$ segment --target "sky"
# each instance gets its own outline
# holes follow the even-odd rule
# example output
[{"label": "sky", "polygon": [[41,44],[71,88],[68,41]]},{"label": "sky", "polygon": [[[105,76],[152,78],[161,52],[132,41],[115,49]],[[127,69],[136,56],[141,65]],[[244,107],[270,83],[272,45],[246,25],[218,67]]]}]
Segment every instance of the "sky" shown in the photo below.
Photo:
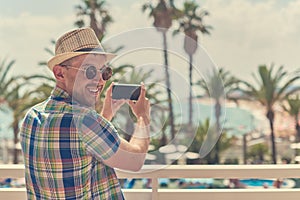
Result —
[{"label": "sky", "polygon": [[[211,35],[199,36],[199,42],[207,56],[216,67],[222,67],[240,78],[251,80],[251,74],[256,72],[258,66],[263,64],[279,66],[283,65],[290,72],[300,68],[300,60],[298,54],[300,50],[300,0],[195,0],[199,5],[209,11],[210,15],[204,19],[205,23],[212,26]],[[47,61],[51,56],[44,51],[45,47],[53,48],[50,43],[50,39],[56,39],[65,32],[74,28],[74,22],[76,18],[74,6],[80,3],[80,0],[12,0],[8,1],[0,0],[0,60],[7,59],[15,59],[16,63],[12,74],[50,73],[46,69],[38,66],[38,61]],[[152,21],[146,14],[141,12],[141,5],[147,1],[135,0],[109,0],[107,3],[111,14],[115,22],[109,26],[106,38],[113,38],[125,32],[152,26]],[[178,42],[178,39],[169,38],[169,43]],[[182,4],[183,0],[176,0],[178,7]]]},{"label": "sky", "polygon": [[[241,79],[254,82],[251,74],[256,73],[259,65],[267,65],[284,66],[287,71],[299,70],[300,64],[299,54],[300,50],[300,0],[195,0],[201,7],[209,11],[210,15],[204,19],[205,24],[212,26],[211,35],[199,36],[199,47],[194,57],[195,72],[204,71],[211,67],[222,67]],[[0,59],[16,60],[15,66],[9,75],[22,74],[28,75],[41,73],[52,74],[47,68],[39,66],[37,62],[49,60],[51,56],[43,49],[47,47],[53,49],[50,41],[57,38],[67,31],[75,28],[74,23],[76,19],[75,8],[82,0],[0,0]],[[162,43],[161,36],[152,29],[152,20],[146,13],[142,13],[141,5],[148,0],[107,0],[109,11],[114,20],[107,30],[107,35],[104,39],[105,46],[115,48],[119,45],[127,44],[128,48],[122,51],[116,62],[129,62],[143,68],[150,66],[159,66],[161,70],[163,62],[161,48]],[[183,97],[188,97],[188,90],[187,69],[188,65],[186,55],[182,48],[183,42],[183,36],[172,37],[172,28],[168,36],[172,90],[175,104],[181,104],[179,96],[183,93]],[[155,78],[163,78],[164,71],[159,71],[155,74]],[[180,8],[184,0],[175,0],[176,5]],[[258,114],[264,117],[264,112]],[[140,44],[144,48],[138,48]]]}]

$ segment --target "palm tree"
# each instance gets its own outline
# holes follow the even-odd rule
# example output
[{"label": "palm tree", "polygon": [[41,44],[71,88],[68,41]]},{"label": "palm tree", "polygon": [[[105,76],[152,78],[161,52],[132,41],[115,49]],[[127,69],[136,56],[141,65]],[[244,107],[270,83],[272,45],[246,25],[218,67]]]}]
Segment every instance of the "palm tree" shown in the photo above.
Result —
[{"label": "palm tree", "polygon": [[254,162],[259,163],[259,164],[263,163],[265,159],[264,158],[265,156],[268,152],[268,147],[267,145],[263,143],[258,143],[260,144],[256,144],[251,147],[250,146],[249,153],[247,153],[247,157],[249,160],[249,158],[251,159],[252,158]]},{"label": "palm tree", "polygon": [[203,34],[210,34],[209,30],[213,27],[206,25],[203,24],[203,19],[204,17],[209,15],[209,14],[206,10],[202,9],[201,10],[198,4],[197,6],[197,3],[193,1],[186,1],[185,3],[184,1],[184,6],[182,11],[183,15],[178,19],[179,23],[179,25],[178,29],[174,30],[173,35],[177,35],[180,31],[185,33],[184,45],[184,49],[187,54],[188,54],[189,58],[189,83],[190,87],[189,96],[189,125],[192,125],[193,108],[192,105],[192,88],[193,82],[192,78],[193,74],[193,56],[196,51],[198,47],[197,43],[198,41],[198,37],[197,32],[199,31]]},{"label": "palm tree", "polygon": [[299,120],[300,104],[300,100],[299,95],[294,96],[296,97],[289,96],[285,99],[287,100],[288,106],[284,105],[282,105],[283,109],[287,112],[292,116],[293,116],[295,120],[296,138],[296,142],[300,142],[300,127]]},{"label": "palm tree", "polygon": [[108,25],[113,22],[113,18],[110,15],[107,8],[106,7],[106,1],[104,0],[82,0],[83,4],[84,5],[78,5],[75,7],[77,14],[78,20],[75,22],[75,26],[80,28],[86,25],[86,22],[84,21],[84,17],[88,16],[90,20],[89,25],[95,32],[97,37],[101,41],[105,35],[106,31]]},{"label": "palm tree", "polygon": [[172,25],[172,21],[174,18],[178,18],[177,14],[179,14],[178,10],[176,9],[172,0],[169,1],[168,5],[165,0],[159,0],[159,1],[155,7],[151,2],[150,2],[143,5],[142,10],[144,12],[149,9],[149,17],[153,17],[154,21],[153,25],[157,30],[158,31],[162,33],[163,39],[164,64],[165,68],[166,84],[166,88],[168,97],[168,105],[170,113],[169,114],[172,139],[175,135],[174,114],[171,93],[171,87],[169,70],[168,59],[167,35],[166,34],[168,30]]},{"label": "palm tree", "polygon": [[272,154],[272,160],[275,165],[277,162],[275,139],[274,126],[274,117],[275,119],[274,105],[275,103],[283,101],[285,97],[289,95],[294,93],[298,88],[290,90],[290,88],[295,81],[299,79],[299,75],[295,74],[288,77],[287,71],[284,70],[283,66],[279,67],[279,69],[274,72],[274,65],[271,65],[269,68],[265,65],[258,66],[259,79],[254,74],[253,76],[255,80],[258,85],[256,87],[249,83],[245,81],[242,82],[247,87],[243,91],[249,100],[255,100],[261,103],[265,107],[267,111],[266,116],[269,121],[270,128],[271,132]]},{"label": "palm tree", "polygon": [[[13,66],[15,62],[15,60],[8,61],[5,59],[1,61],[0,68],[0,104],[4,104],[8,105],[9,104],[8,97],[10,93],[10,91],[14,91],[14,89],[17,85],[15,84],[17,78],[14,77],[8,78],[8,75]],[[17,135],[14,128],[14,141],[15,147],[18,141],[17,139]],[[17,158],[17,156],[18,150],[15,148],[14,149],[14,163]],[[1,109],[1,111],[6,111],[6,109]],[[15,123],[14,121],[13,126]]]},{"label": "palm tree", "polygon": [[6,104],[13,114],[13,118],[12,127],[14,135],[14,144],[13,163],[16,164],[18,163],[18,150],[15,145],[18,143],[19,125],[20,120],[24,117],[25,113],[28,108],[41,101],[41,99],[36,97],[32,98],[32,92],[22,92],[20,91],[25,85],[30,78],[22,76],[15,76],[7,79],[8,74],[12,68],[16,60],[12,60],[7,63],[6,58],[1,62],[0,69],[0,80],[1,102]]},{"label": "palm tree", "polygon": [[[193,141],[188,148],[188,151],[196,153],[199,153],[199,149],[200,147],[208,137],[212,137],[216,136],[214,134],[210,132],[210,121],[211,120],[207,119],[203,122],[200,122],[198,128],[197,128],[195,137]],[[210,164],[216,164],[220,163],[215,161],[216,154],[217,154],[227,149],[231,146],[232,140],[231,138],[227,137],[226,132],[223,132],[219,140],[220,140],[219,144],[219,148],[218,153],[216,147],[209,152],[205,157],[201,159],[201,163]],[[200,162],[200,159],[197,161]]]},{"label": "palm tree", "polygon": [[[8,111],[7,107],[6,96],[8,88],[12,86],[10,85],[13,84],[14,80],[14,78],[8,78],[7,74],[8,74],[12,66],[14,65],[15,61],[16,60],[7,61],[7,59],[3,59],[0,63],[0,112],[6,112]],[[0,131],[1,129],[1,123],[0,125]],[[3,123],[2,120],[1,118],[1,122]],[[4,146],[3,148],[5,148]]]},{"label": "palm tree", "polygon": [[0,104],[5,103],[5,96],[9,87],[11,87],[15,80],[14,76],[8,79],[7,76],[15,62],[15,60],[7,61],[7,59],[3,59],[1,63],[0,61]]},{"label": "palm tree", "polygon": [[[204,91],[206,96],[211,97],[215,102],[215,109],[216,129],[217,135],[221,134],[221,130],[220,117],[222,112],[221,111],[222,107],[221,106],[221,102],[224,97],[228,99],[235,100],[235,99],[231,94],[238,89],[238,85],[241,81],[239,80],[233,76],[227,71],[221,68],[218,71],[214,70],[212,75],[209,77],[207,81],[204,79],[200,79],[196,84],[200,86]],[[217,141],[216,146],[215,163],[219,163],[219,146]]]},{"label": "palm tree", "polygon": [[[47,53],[51,56],[54,56],[55,54],[49,47],[45,47],[44,49],[46,52]],[[41,61],[37,64],[40,66],[47,67],[47,61]],[[53,48],[51,49],[54,49],[55,44],[55,40],[53,39],[50,40],[51,45]]]},{"label": "palm tree", "polygon": [[[26,85],[28,85],[30,84],[34,85],[33,89],[32,89],[28,92],[30,96],[35,101],[40,102],[44,100],[50,96],[53,89],[56,83],[56,82],[55,78],[47,76],[48,75],[35,75],[34,73],[34,75],[23,77],[22,77],[26,83]],[[36,79],[42,82],[41,84],[37,85],[29,81],[35,80],[37,80]]]},{"label": "palm tree", "polygon": [[[38,97],[35,97],[37,102],[40,102],[44,100],[50,96],[52,91],[56,84],[56,80],[52,74],[47,68],[47,61],[40,61],[38,64],[39,66],[44,67],[46,73],[48,73],[48,75],[44,75],[34,74],[32,75],[27,77],[23,77],[25,81],[29,84],[30,82],[28,81],[34,80],[36,79],[40,81],[42,80],[43,82],[31,91],[30,94],[34,94]],[[53,56],[56,54],[49,48],[47,47],[43,49],[51,56]],[[51,45],[55,46],[55,40],[51,40]]]}]

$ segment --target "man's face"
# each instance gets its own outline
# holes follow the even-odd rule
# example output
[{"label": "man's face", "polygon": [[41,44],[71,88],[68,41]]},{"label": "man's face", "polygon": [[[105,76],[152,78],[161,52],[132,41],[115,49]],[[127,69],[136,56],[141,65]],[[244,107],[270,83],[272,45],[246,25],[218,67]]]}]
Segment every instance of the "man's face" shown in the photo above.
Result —
[{"label": "man's face", "polygon": [[[87,54],[85,55],[78,56],[72,59],[71,66],[66,68],[65,77],[66,91],[72,96],[73,100],[77,101],[82,105],[90,107],[94,107],[97,100],[106,82],[102,77],[102,75],[99,70],[104,67],[105,61],[105,56],[101,55],[93,54]],[[93,79],[88,79],[86,75],[86,69],[90,66],[95,66],[97,70],[97,74]]]}]

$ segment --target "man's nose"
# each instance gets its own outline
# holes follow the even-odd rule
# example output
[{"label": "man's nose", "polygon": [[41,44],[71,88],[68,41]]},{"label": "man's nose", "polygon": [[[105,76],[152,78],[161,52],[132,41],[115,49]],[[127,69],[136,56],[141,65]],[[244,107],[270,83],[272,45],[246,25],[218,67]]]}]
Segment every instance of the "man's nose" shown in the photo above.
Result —
[{"label": "man's nose", "polygon": [[95,76],[95,81],[98,83],[102,83],[106,82],[104,81],[101,73],[98,73],[96,77]]}]

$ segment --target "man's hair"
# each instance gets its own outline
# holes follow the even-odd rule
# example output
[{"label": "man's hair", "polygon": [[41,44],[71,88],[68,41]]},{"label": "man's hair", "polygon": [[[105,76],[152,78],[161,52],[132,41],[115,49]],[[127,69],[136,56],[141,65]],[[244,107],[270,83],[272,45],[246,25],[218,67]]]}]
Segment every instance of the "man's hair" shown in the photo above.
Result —
[{"label": "man's hair", "polygon": [[71,58],[62,62],[62,63],[59,64],[61,65],[72,65],[72,64],[76,57],[72,57],[74,58]]}]

